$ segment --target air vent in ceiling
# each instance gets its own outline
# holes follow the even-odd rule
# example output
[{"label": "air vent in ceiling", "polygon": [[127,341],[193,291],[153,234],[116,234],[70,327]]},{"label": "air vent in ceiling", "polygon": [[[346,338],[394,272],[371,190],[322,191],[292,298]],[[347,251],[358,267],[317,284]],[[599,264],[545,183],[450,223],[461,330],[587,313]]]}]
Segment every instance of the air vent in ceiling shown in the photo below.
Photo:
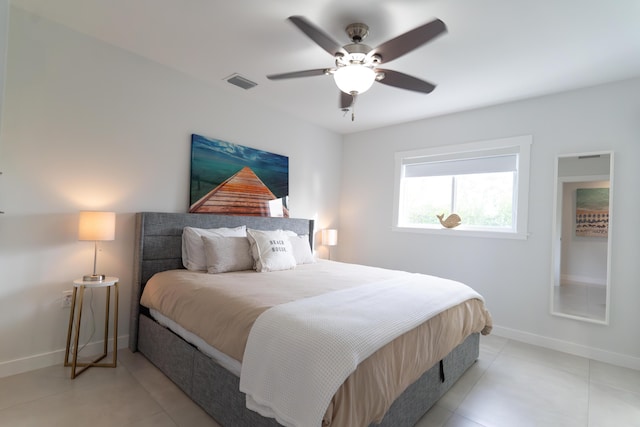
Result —
[{"label": "air vent in ceiling", "polygon": [[236,73],[235,73],[230,76],[226,77],[225,80],[229,83],[239,87],[243,89],[247,90],[256,86],[258,84],[254,82],[247,79]]}]

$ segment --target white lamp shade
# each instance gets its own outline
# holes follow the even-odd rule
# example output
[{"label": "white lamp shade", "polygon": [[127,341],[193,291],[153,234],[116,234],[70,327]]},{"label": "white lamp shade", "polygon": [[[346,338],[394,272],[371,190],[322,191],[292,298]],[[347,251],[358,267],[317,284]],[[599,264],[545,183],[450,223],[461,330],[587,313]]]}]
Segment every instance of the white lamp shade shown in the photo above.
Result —
[{"label": "white lamp shade", "polygon": [[326,246],[336,246],[338,241],[338,231],[335,229],[326,229],[322,230],[322,244]]},{"label": "white lamp shade", "polygon": [[82,241],[111,241],[115,239],[115,220],[116,216],[114,212],[81,211],[79,217],[78,239]]},{"label": "white lamp shade", "polygon": [[376,74],[372,68],[358,64],[348,65],[338,68],[333,75],[336,84],[341,91],[351,95],[354,91],[357,95],[363,93],[369,90],[376,78]]}]

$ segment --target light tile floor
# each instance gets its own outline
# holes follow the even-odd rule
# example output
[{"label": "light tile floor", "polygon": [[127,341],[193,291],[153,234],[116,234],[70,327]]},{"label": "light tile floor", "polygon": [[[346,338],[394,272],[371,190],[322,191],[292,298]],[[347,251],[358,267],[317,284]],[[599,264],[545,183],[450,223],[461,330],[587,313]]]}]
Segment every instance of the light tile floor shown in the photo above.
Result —
[{"label": "light tile floor", "polygon": [[601,321],[604,321],[606,317],[605,313],[606,309],[606,287],[601,285],[593,285],[577,283],[564,283],[554,288],[554,311],[571,315],[578,316]]},{"label": "light tile floor", "polygon": [[[640,426],[640,371],[622,368],[494,336],[482,337],[480,358],[453,387],[418,423],[415,427],[528,427],[580,426],[585,427],[611,427]],[[69,379],[69,368],[55,366],[0,379],[0,426],[22,427],[61,426],[90,426],[219,427],[216,423],[141,355],[125,350],[119,352],[119,364],[116,369],[93,368],[73,380]]]}]

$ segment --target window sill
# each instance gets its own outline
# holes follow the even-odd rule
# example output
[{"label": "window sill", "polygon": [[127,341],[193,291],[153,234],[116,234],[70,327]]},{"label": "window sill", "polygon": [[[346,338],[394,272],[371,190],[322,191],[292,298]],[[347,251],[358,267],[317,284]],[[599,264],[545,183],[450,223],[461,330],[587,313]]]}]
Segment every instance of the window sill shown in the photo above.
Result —
[{"label": "window sill", "polygon": [[466,237],[491,238],[507,239],[526,240],[529,234],[510,231],[501,231],[479,230],[460,228],[462,227],[447,229],[449,228],[433,227],[418,227],[392,226],[392,231],[424,234],[445,235],[449,236]]}]

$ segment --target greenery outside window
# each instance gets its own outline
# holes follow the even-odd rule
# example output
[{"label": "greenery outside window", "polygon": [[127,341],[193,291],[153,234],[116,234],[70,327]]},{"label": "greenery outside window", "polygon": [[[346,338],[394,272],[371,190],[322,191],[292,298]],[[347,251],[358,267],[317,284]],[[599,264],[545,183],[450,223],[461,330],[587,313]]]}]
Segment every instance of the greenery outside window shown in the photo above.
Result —
[{"label": "greenery outside window", "polygon": [[[511,238],[526,238],[529,167],[531,136],[516,137],[395,153],[396,171],[394,214],[394,229],[400,231],[410,231]],[[456,212],[462,219],[461,225],[453,229],[444,229],[436,215],[447,215]]]}]

